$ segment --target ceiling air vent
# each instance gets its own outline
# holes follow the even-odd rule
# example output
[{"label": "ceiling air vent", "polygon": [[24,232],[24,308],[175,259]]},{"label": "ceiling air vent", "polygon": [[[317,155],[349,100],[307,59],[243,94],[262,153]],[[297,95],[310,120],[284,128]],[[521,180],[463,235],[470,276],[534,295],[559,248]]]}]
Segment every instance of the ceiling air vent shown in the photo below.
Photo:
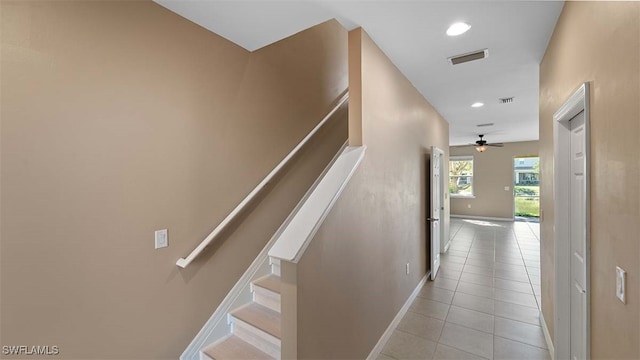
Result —
[{"label": "ceiling air vent", "polygon": [[514,97],[508,97],[506,98],[499,98],[499,103],[502,104],[512,103],[514,101]]},{"label": "ceiling air vent", "polygon": [[486,123],[482,124],[478,124],[477,127],[489,127],[494,125],[494,123]]},{"label": "ceiling air vent", "polygon": [[472,61],[484,59],[488,56],[488,49],[484,49],[469,53],[453,56],[448,58],[448,61],[453,65],[455,65]]}]

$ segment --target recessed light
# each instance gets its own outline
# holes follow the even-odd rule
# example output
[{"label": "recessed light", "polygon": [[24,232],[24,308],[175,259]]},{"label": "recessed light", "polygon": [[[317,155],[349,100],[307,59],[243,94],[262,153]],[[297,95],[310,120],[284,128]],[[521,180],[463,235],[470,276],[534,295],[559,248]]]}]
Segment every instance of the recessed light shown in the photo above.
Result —
[{"label": "recessed light", "polygon": [[477,108],[480,107],[484,106],[484,103],[478,102],[476,102],[472,104],[471,107]]},{"label": "recessed light", "polygon": [[453,24],[447,29],[446,34],[449,36],[457,36],[462,34],[469,30],[471,27],[470,25],[463,22],[458,22]]}]

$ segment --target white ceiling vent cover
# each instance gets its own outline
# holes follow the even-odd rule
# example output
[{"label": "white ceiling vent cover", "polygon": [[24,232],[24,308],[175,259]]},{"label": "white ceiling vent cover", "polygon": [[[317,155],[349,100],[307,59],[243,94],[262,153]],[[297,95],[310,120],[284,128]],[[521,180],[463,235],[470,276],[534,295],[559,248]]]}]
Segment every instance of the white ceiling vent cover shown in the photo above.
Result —
[{"label": "white ceiling vent cover", "polygon": [[448,61],[453,65],[455,65],[472,61],[484,59],[488,57],[488,49],[484,49],[482,50],[474,51],[469,53],[458,55],[453,56],[448,58]]}]

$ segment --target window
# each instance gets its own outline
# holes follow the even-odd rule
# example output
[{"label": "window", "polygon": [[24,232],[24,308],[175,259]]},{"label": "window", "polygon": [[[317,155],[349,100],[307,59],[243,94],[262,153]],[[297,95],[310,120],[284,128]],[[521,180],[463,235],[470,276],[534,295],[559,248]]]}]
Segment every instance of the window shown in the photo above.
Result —
[{"label": "window", "polygon": [[449,190],[452,197],[473,197],[473,156],[454,156],[450,158],[449,165],[449,174],[450,178],[449,185]]}]

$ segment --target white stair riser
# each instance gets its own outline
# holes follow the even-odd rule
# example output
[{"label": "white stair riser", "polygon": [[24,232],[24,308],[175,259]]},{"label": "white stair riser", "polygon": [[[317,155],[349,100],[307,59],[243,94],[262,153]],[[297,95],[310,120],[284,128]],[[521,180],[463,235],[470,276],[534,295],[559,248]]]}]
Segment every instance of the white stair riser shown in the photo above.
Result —
[{"label": "white stair riser", "polygon": [[253,285],[253,301],[259,304],[277,312],[281,312],[281,296],[277,293],[265,288],[259,286]]},{"label": "white stair riser", "polygon": [[271,270],[272,274],[279,276],[281,276],[280,265],[280,259],[270,258],[269,262],[271,266]]},{"label": "white stair riser", "polygon": [[278,359],[280,358],[281,340],[241,320],[231,316],[232,327],[232,331],[234,335],[264,352],[273,357]]}]

